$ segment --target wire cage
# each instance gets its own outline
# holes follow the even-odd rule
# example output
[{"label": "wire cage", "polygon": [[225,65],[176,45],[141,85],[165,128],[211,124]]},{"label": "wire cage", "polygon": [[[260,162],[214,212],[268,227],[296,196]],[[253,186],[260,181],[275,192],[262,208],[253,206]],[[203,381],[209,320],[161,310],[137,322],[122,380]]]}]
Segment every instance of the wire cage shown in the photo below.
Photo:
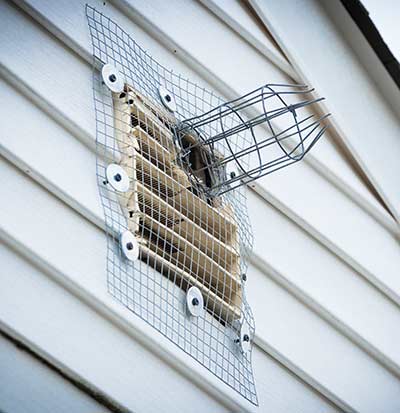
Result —
[{"label": "wire cage", "polygon": [[[323,122],[330,114],[326,114],[318,117],[308,111],[311,106],[323,100],[323,98],[314,99],[310,98],[313,90],[304,85],[267,84],[241,97],[222,104],[206,112],[184,120],[179,126],[177,132],[186,150],[182,159],[190,157],[191,153],[198,151],[202,156],[200,167],[193,166],[191,162],[186,162],[194,176],[208,174],[208,181],[204,188],[209,194],[219,195],[255,180],[299,161],[306,155],[327,129]],[[250,132],[251,140],[245,145],[239,141],[241,132]],[[188,134],[195,137],[190,144],[186,143]],[[278,123],[284,124],[282,128],[277,127]]]}]

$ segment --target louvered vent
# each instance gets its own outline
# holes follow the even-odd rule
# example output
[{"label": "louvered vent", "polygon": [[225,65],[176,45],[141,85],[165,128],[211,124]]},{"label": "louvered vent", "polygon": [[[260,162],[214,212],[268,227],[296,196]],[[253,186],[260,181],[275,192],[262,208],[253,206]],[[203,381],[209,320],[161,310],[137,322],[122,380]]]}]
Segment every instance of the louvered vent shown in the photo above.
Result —
[{"label": "louvered vent", "polygon": [[[211,314],[223,322],[240,319],[241,297],[240,261],[237,224],[230,205],[217,198],[211,199],[201,195],[199,178],[192,176],[179,159],[173,131],[175,119],[160,107],[156,106],[129,86],[125,86],[125,91],[114,95],[115,127],[121,158],[120,164],[128,173],[131,184],[129,192],[120,197],[121,205],[127,216],[129,229],[137,238],[140,248],[140,259],[153,262],[163,274],[172,279],[185,289],[191,286],[198,286],[205,299],[205,305]],[[192,141],[195,137],[188,135],[187,139]]]},{"label": "louvered vent", "polygon": [[[119,302],[150,325],[162,335],[216,376],[251,402],[257,404],[257,397],[251,362],[255,325],[245,294],[245,276],[253,239],[247,211],[245,188],[237,184],[242,181],[239,170],[246,171],[250,166],[247,148],[255,145],[253,136],[245,133],[242,116],[219,108],[225,102],[220,97],[161,65],[147,54],[120,26],[88,5],[86,11],[92,40],[94,61],[93,82],[97,146],[96,167],[100,196],[104,212],[107,243],[107,285],[109,293]],[[232,132],[229,141],[225,138],[226,131]],[[226,162],[237,155],[233,162]]]}]

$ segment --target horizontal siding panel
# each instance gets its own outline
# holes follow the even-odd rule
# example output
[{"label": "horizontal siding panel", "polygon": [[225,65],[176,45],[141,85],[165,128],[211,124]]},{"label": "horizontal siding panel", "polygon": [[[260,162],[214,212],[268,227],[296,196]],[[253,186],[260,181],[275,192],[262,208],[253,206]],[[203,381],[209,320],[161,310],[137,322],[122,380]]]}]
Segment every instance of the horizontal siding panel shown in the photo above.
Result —
[{"label": "horizontal siding panel", "polygon": [[[105,413],[112,411],[100,404],[68,381],[59,374],[47,366],[43,362],[22,349],[15,343],[0,334],[0,369],[1,373],[0,384],[0,411],[5,412],[15,412],[44,413],[48,412],[71,413],[85,413],[89,411]],[[18,259],[17,257],[7,256],[8,259]]]},{"label": "horizontal siding panel", "polygon": [[[53,107],[58,108],[76,125],[87,135],[93,136],[95,129],[95,120],[92,99],[92,71],[90,66],[70,53],[66,53],[61,43],[56,40],[32,21],[21,13],[17,8],[2,2],[0,6],[0,11],[2,18],[2,29],[0,33],[0,47],[2,58],[1,63],[16,76],[20,78],[28,84],[30,88],[39,93],[43,100]],[[51,112],[51,107],[47,108]]]},{"label": "horizontal siding panel", "polygon": [[305,306],[299,302],[289,293],[261,274],[253,266],[249,275],[258,281],[248,284],[248,296],[251,301],[256,321],[256,327],[261,337],[265,337],[269,345],[292,360],[296,360],[296,366],[303,370],[315,379],[319,385],[328,389],[348,405],[347,411],[352,407],[355,411],[377,413],[396,412],[400,407],[400,382],[351,342],[333,329]]},{"label": "horizontal siding panel", "polygon": [[397,239],[372,217],[361,209],[350,199],[344,196],[341,191],[329,184],[319,175],[315,173],[303,162],[280,173],[259,179],[260,185],[266,188],[261,194],[331,250],[400,305],[400,278],[398,277],[400,265],[400,249]]},{"label": "horizontal siding panel", "polygon": [[[127,409],[134,412],[157,412],[161,410],[183,412],[203,412],[209,408],[216,412],[228,412],[232,410],[208,395],[193,383],[183,377],[172,367],[145,348],[142,344],[114,326],[79,300],[72,296],[42,273],[2,246],[0,250],[1,258],[7,269],[6,283],[7,287],[1,290],[0,317],[4,326],[14,330],[21,336],[30,342],[34,349],[44,353],[47,359],[78,380],[88,383],[94,391],[98,390]],[[101,273],[98,273],[98,284],[101,285]],[[70,254],[71,261],[78,265]],[[33,313],[35,318],[33,323],[32,317]]]},{"label": "horizontal siding panel", "polygon": [[297,75],[292,67],[286,59],[281,50],[277,47],[276,43],[256,16],[252,12],[251,8],[245,3],[238,0],[200,0],[202,4],[210,10],[251,45],[291,78],[297,82]]},{"label": "horizontal siding panel", "polygon": [[[255,239],[255,252],[277,272],[283,283],[289,283],[301,293],[305,294],[306,299],[312,300],[329,313],[344,326],[350,327],[354,332],[365,340],[381,354],[391,359],[391,364],[400,375],[400,355],[398,350],[400,346],[400,332],[397,327],[400,323],[400,312],[398,306],[366,281],[355,271],[340,260],[322,245],[315,241],[305,232],[278,210],[265,203],[263,199],[254,194],[249,193],[249,207],[252,212],[252,216]],[[258,288],[258,280],[249,283],[249,288]]]},{"label": "horizontal siding panel", "polygon": [[[85,146],[58,123],[57,123],[25,97],[16,91],[10,85],[0,78],[0,102],[7,112],[2,125],[2,137],[0,141],[0,153],[17,165],[27,174],[31,176],[57,196],[73,207],[101,227],[104,225],[104,216],[101,205],[97,185],[95,153]],[[16,125],[19,125],[19,139],[15,138]],[[21,118],[26,121],[21,124]]]},{"label": "horizontal siding panel", "polygon": [[[56,276],[51,269],[46,276],[5,248],[1,248],[2,260],[7,266],[6,271],[10,279],[3,280],[7,288],[1,289],[0,319],[22,334],[57,361],[125,405],[138,411],[159,411],[160,407],[167,410],[169,405],[176,411],[227,411],[221,406],[217,405],[197,387],[185,380],[169,366],[146,350],[140,340],[133,340],[99,315],[108,308],[126,321],[125,329],[137,328],[137,317],[112,299],[106,291],[104,260],[105,240],[101,231],[85,221],[78,215],[9,164],[1,161],[1,171],[8,184],[3,188],[2,197],[7,196],[7,201],[0,213],[0,219],[3,224],[2,233],[12,234],[22,247],[31,249],[30,257],[35,261],[42,260],[61,275],[65,274],[65,279],[55,278],[64,288],[50,280]],[[336,412],[329,405],[255,346],[255,357],[258,361],[257,378],[260,382],[259,390],[263,406],[274,406],[291,411],[298,403],[299,411],[310,411],[309,406],[314,406],[316,412],[321,408]],[[97,312],[86,309],[84,303],[86,293],[98,302]],[[65,290],[75,291],[74,284],[82,291],[81,301],[74,300]],[[284,401],[272,400],[279,393],[279,389],[286,389],[289,393]],[[29,210],[19,202],[22,193],[31,200]],[[19,220],[5,220],[12,210]],[[164,338],[157,333],[157,342],[163,347]],[[30,317],[35,313],[35,323]],[[42,236],[32,238],[33,233]],[[185,397],[181,397],[183,388]],[[275,376],[270,376],[272,370]]]}]

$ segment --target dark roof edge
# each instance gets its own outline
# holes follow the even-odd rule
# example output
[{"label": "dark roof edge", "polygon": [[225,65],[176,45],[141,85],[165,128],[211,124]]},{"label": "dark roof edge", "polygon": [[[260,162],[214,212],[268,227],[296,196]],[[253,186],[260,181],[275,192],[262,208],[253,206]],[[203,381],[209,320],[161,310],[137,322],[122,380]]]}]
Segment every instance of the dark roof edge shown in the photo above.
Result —
[{"label": "dark roof edge", "polygon": [[400,65],[380,34],[377,28],[369,16],[369,13],[360,0],[341,0],[341,2],[368,42],[378,57],[395,83],[400,89]]}]

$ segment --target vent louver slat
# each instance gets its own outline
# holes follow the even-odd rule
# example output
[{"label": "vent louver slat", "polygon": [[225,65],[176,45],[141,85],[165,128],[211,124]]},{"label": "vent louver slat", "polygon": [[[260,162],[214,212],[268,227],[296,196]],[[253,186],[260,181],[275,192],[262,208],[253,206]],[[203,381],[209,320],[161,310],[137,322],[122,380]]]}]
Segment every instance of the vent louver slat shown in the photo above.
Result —
[{"label": "vent louver slat", "polygon": [[168,126],[172,121],[163,111],[155,107],[131,88],[126,85],[126,91],[114,97],[114,113],[116,137],[121,155],[120,163],[128,173],[131,182],[129,193],[119,199],[127,217],[129,229],[136,235],[140,248],[140,258],[152,265],[184,288],[194,285],[201,290],[205,298],[205,305],[215,317],[224,323],[239,319],[242,299],[240,272],[240,262],[237,237],[237,225],[228,207],[214,206],[193,192],[190,177],[177,160],[177,149],[174,143],[173,134]]}]

